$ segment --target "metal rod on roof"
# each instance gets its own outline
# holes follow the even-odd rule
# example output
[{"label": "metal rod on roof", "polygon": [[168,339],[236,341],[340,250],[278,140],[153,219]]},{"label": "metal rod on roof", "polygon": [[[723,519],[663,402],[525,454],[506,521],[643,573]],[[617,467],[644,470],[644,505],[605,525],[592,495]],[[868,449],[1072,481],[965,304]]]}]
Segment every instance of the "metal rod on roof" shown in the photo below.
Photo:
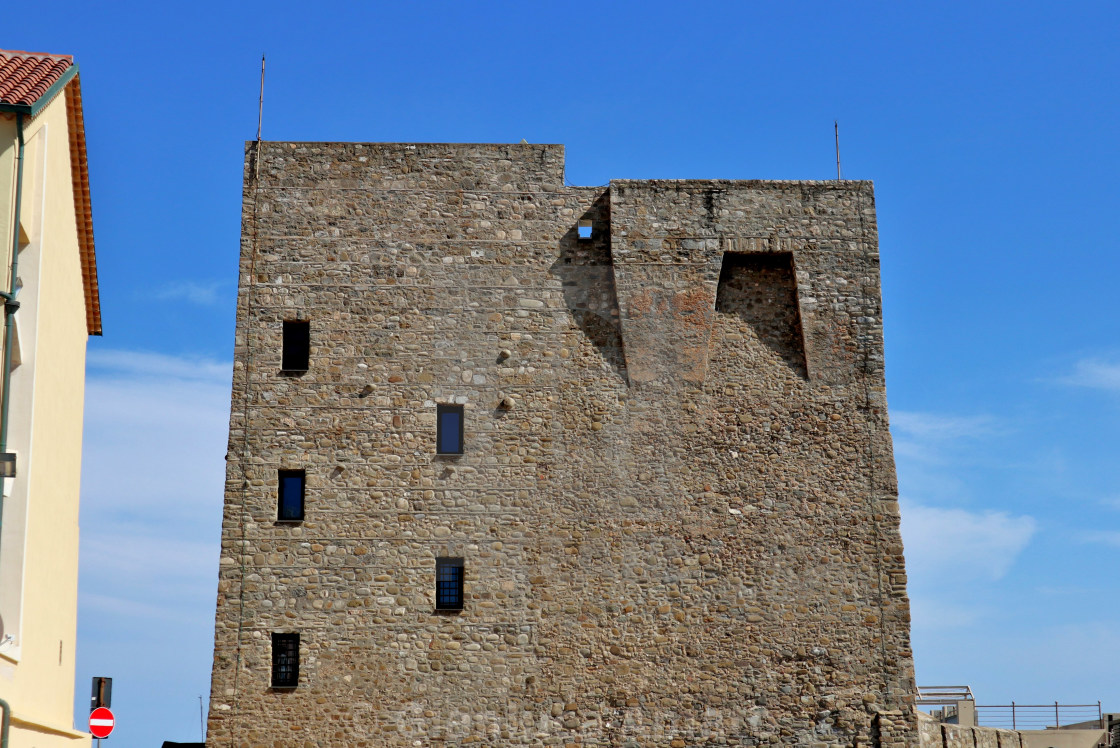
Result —
[{"label": "metal rod on roof", "polygon": [[838,128],[838,120],[834,120],[835,150],[836,154],[837,180],[841,180],[841,171],[839,147]]},{"label": "metal rod on roof", "polygon": [[263,115],[263,99],[265,75],[265,55],[262,53],[260,91],[258,115],[258,128],[256,141],[261,141],[261,130]]}]

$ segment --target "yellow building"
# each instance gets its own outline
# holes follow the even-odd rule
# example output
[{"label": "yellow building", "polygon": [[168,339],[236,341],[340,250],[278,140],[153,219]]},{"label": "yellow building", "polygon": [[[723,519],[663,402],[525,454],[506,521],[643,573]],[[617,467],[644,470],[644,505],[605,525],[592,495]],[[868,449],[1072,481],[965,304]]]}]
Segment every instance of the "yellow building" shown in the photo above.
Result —
[{"label": "yellow building", "polygon": [[0,303],[4,304],[0,341],[4,353],[0,365],[0,469],[5,475],[0,518],[0,698],[8,703],[10,748],[90,745],[89,734],[73,729],[79,533],[78,523],[85,356],[88,335],[100,335],[101,327],[88,184],[86,152],[78,67],[70,56],[0,50]]}]

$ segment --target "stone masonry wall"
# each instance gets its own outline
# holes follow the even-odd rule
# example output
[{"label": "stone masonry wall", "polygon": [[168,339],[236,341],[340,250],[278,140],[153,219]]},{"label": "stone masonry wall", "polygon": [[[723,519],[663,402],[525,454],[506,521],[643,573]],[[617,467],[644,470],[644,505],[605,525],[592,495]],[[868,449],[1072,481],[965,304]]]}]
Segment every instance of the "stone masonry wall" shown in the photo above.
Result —
[{"label": "stone masonry wall", "polygon": [[[918,744],[907,598],[884,386],[877,244],[872,189],[865,182],[615,181],[607,188],[565,187],[562,146],[264,143],[247,145],[234,379],[209,728],[209,744],[246,746],[565,745],[606,746]],[[270,689],[270,633],[300,633],[300,686],[290,691]],[[464,557],[466,605],[461,612],[434,611],[435,558]],[[277,469],[307,471],[306,517],[300,524],[276,522]],[[280,373],[282,321],[309,320],[312,364],[303,375]],[[435,455],[436,404],[465,405],[465,454]],[[594,223],[590,241],[577,238],[580,219]]]},{"label": "stone masonry wall", "polygon": [[1018,731],[988,727],[968,726],[941,723],[924,713],[918,711],[919,740],[921,748],[1024,748],[1023,734]]}]

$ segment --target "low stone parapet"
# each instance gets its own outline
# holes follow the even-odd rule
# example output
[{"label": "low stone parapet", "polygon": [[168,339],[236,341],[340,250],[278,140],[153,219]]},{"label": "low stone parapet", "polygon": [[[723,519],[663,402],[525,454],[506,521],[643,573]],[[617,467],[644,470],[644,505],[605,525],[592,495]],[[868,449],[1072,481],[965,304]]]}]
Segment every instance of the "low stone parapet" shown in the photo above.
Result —
[{"label": "low stone parapet", "polygon": [[919,711],[919,739],[922,748],[1031,748],[1024,743],[1022,733],[1018,731],[986,727],[963,726],[954,724],[942,723]]}]

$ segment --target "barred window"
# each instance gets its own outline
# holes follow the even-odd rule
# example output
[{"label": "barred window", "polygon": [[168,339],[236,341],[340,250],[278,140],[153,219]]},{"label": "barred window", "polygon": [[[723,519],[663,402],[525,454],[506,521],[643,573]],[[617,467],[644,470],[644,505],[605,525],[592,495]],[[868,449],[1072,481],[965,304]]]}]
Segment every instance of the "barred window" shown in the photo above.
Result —
[{"label": "barred window", "polygon": [[464,589],[464,560],[460,558],[437,558],[436,579],[436,610],[459,610],[463,609]]},{"label": "barred window", "polygon": [[294,688],[298,686],[299,668],[299,645],[300,635],[296,633],[272,633],[272,688]]}]

